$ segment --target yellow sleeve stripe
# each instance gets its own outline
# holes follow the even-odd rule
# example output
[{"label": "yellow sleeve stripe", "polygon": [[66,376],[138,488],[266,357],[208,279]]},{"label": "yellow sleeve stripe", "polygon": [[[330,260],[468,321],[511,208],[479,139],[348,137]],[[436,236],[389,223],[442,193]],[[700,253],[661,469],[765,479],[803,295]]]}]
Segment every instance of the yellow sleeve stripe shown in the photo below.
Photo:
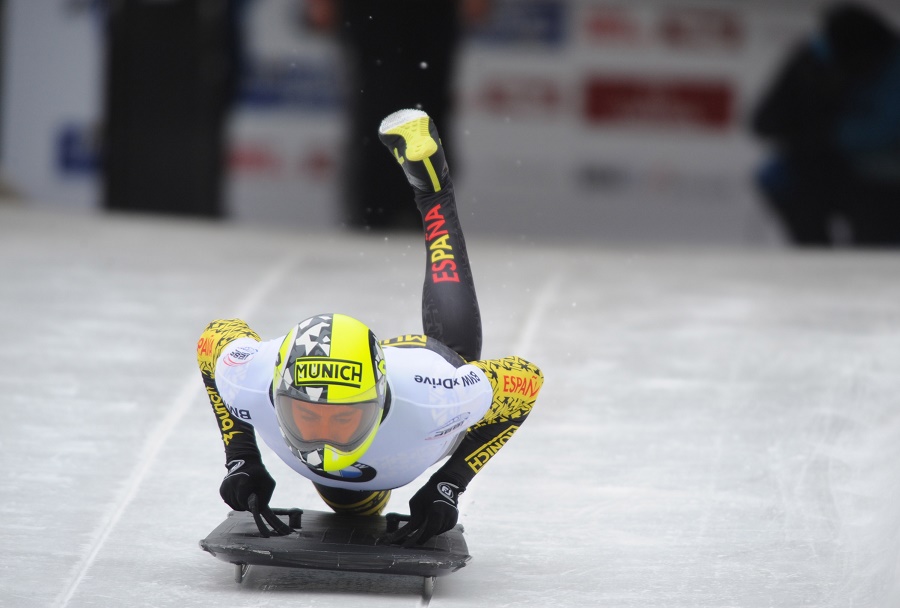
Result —
[{"label": "yellow sleeve stripe", "polygon": [[543,385],[543,375],[538,367],[519,357],[507,357],[502,359],[475,361],[471,363],[483,370],[493,387],[493,400],[490,408],[475,428],[488,424],[522,418],[529,414]]},{"label": "yellow sleeve stripe", "polygon": [[486,443],[481,446],[475,451],[466,457],[466,462],[472,471],[476,473],[498,452],[519,428],[517,425],[512,425]]},{"label": "yellow sleeve stripe", "polygon": [[208,324],[197,343],[197,360],[201,373],[208,378],[215,378],[215,363],[225,347],[238,338],[249,337],[260,342],[260,337],[242,319],[219,319]]},{"label": "yellow sleeve stripe", "polygon": [[423,162],[432,184],[435,193],[441,191],[441,186],[437,175],[430,158],[424,158]]}]

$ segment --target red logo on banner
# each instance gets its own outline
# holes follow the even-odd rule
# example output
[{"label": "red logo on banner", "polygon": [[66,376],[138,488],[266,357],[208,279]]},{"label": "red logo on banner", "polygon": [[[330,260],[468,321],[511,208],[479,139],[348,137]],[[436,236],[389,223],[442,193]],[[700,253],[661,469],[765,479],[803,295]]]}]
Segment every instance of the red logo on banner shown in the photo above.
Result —
[{"label": "red logo on banner", "polygon": [[608,125],[623,124],[644,124],[654,126],[691,126],[709,129],[726,129],[731,122],[734,91],[729,83],[682,80],[666,80],[642,79],[612,76],[608,77],[595,76],[588,79],[585,86],[584,103],[585,118],[588,123]]},{"label": "red logo on banner", "polygon": [[660,37],[670,46],[680,48],[726,50],[735,49],[742,44],[744,37],[743,24],[735,13],[725,10],[695,8],[672,9],[662,16],[659,31]]},{"label": "red logo on banner", "polygon": [[561,105],[562,95],[558,83],[550,78],[522,76],[524,77],[495,76],[485,82],[479,96],[480,105],[489,113],[521,115],[529,114],[536,115],[547,115],[558,111]]},{"label": "red logo on banner", "polygon": [[633,12],[627,12],[623,10],[607,8],[595,8],[586,15],[584,25],[586,38],[593,43],[600,44],[631,46],[638,44],[641,40],[641,27]]},{"label": "red logo on banner", "polygon": [[337,162],[330,150],[324,146],[316,146],[301,155],[298,160],[297,167],[298,173],[309,177],[315,180],[322,180],[330,178],[335,171]]},{"label": "red logo on banner", "polygon": [[279,155],[268,143],[256,142],[236,142],[229,151],[228,166],[230,171],[243,174],[260,174],[269,175],[280,174],[284,165]]}]

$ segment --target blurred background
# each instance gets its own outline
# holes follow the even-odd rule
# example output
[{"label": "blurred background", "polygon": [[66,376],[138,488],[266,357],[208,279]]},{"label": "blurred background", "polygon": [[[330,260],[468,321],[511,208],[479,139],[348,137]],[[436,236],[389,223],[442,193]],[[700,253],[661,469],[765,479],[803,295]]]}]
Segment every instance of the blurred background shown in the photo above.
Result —
[{"label": "blurred background", "polygon": [[[391,47],[381,56],[361,42],[368,26],[398,47],[409,44],[402,57],[427,75],[442,69],[449,103],[439,124],[451,157],[466,232],[602,243],[732,244],[765,247],[805,244],[836,246],[854,244],[853,228],[841,214],[826,218],[827,236],[803,241],[774,209],[764,172],[783,143],[754,123],[754,114],[799,46],[820,47],[823,11],[832,4],[818,0],[491,0],[459,18],[458,38],[442,38],[440,25],[423,30],[452,56],[444,66],[438,56],[416,57],[418,46],[389,28],[386,15],[341,16],[341,5],[305,0],[3,0],[2,5],[2,84],[0,90],[0,175],[6,204],[79,212],[143,212],[219,218],[240,223],[289,226],[305,231],[328,229],[399,230],[409,228],[375,203],[351,201],[361,191],[391,198],[356,166],[355,152],[372,142],[359,140],[358,127],[374,136],[377,125],[359,118],[358,109],[386,96],[360,84],[361,70],[390,68]],[[866,2],[894,32],[900,27],[900,6],[896,1]],[[882,164],[900,176],[900,154],[881,156]],[[348,211],[357,203],[367,210],[361,219]],[[882,86],[888,96],[900,91],[896,83]],[[884,145],[900,151],[900,134]],[[874,244],[895,244],[890,234]],[[436,115],[432,101],[420,105]]]}]

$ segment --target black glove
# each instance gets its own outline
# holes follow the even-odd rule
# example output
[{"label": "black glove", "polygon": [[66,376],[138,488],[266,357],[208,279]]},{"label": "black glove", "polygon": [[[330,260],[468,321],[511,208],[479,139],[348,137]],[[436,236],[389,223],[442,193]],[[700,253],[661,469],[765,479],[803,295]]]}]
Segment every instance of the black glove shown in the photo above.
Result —
[{"label": "black glove", "polygon": [[276,483],[268,472],[260,459],[248,458],[239,459],[233,459],[226,464],[228,471],[220,486],[220,495],[226,504],[236,511],[249,511],[248,499],[251,494],[256,494],[260,502],[260,506],[268,505],[274,491]]},{"label": "black glove", "polygon": [[415,544],[421,545],[431,538],[453,528],[458,521],[458,497],[465,490],[456,483],[433,477],[409,500],[410,512],[410,519],[403,527],[383,538],[387,543],[402,543],[406,548]]}]

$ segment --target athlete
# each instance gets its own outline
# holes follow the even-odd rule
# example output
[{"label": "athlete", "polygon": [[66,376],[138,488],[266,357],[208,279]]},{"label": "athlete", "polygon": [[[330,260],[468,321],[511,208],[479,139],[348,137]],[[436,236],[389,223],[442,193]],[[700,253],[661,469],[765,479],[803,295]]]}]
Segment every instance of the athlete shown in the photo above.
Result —
[{"label": "athlete", "polygon": [[387,538],[388,542],[416,545],[455,526],[458,518],[458,499],[475,476],[518,429],[535,403],[544,378],[536,366],[516,356],[480,360],[482,341],[481,319],[466,247],[459,221],[451,178],[437,130],[428,115],[418,110],[400,110],[383,119],[378,136],[404,170],[423,220],[426,250],[426,271],[422,303],[424,334],[406,335],[379,341],[365,323],[338,313],[317,314],[300,322],[285,335],[265,342],[241,319],[214,320],[206,327],[197,345],[198,365],[225,445],[227,474],[220,487],[220,496],[233,510],[246,511],[251,494],[267,506],[276,485],[262,461],[256,438],[260,437],[286,464],[311,481],[326,504],[338,514],[371,515],[382,513],[393,489],[409,484],[435,463],[447,459],[409,501],[410,520]]}]

